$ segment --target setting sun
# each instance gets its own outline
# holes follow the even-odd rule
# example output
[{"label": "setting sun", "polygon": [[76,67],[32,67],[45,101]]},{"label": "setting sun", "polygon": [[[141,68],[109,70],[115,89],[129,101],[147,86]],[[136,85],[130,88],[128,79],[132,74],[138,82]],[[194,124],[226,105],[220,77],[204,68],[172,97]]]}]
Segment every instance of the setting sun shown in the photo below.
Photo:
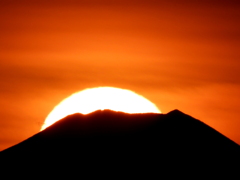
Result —
[{"label": "setting sun", "polygon": [[87,114],[100,109],[101,110],[108,109],[116,111],[120,111],[128,113],[146,113],[150,112],[157,113],[161,113],[159,109],[151,102],[142,96],[137,94],[132,91],[124,89],[109,87],[99,87],[97,88],[93,88],[84,90],[73,94],[58,104],[47,117],[41,129],[42,130],[68,115],[72,114],[77,113]]}]

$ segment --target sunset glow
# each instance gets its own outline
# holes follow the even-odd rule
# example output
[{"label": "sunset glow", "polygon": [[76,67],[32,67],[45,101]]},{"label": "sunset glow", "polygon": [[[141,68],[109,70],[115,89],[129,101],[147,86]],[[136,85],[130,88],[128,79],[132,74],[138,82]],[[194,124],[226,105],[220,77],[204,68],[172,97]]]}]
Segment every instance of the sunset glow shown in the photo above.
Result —
[{"label": "sunset glow", "polygon": [[164,114],[176,109],[188,114],[202,121],[236,142],[240,145],[240,113],[239,109],[240,95],[240,53],[239,49],[240,35],[239,19],[240,15],[240,1],[234,0],[221,1],[213,0],[200,1],[180,0],[163,1],[159,0],[57,0],[0,0],[0,9],[1,24],[0,31],[0,116],[0,150],[7,148],[39,132],[48,114],[64,99],[76,92],[91,87],[109,86],[132,90],[152,101]]}]

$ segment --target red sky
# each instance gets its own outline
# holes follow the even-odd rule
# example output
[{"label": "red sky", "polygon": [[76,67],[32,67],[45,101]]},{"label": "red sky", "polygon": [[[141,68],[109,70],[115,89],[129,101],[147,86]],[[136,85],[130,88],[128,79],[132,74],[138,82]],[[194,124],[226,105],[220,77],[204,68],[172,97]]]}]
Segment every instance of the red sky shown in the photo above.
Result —
[{"label": "red sky", "polygon": [[7,148],[37,133],[47,115],[59,102],[73,93],[88,88],[103,86],[112,86],[131,90],[144,96],[156,104],[163,113],[178,109],[204,122],[236,142],[240,145],[240,115],[239,108],[240,94],[239,51],[240,29],[239,21],[240,15],[240,1],[206,0],[178,0],[172,1],[142,0],[100,0],[77,1],[71,0],[37,0],[33,1],[27,0],[18,1],[12,0],[1,0],[0,5],[0,113],[0,150]]}]

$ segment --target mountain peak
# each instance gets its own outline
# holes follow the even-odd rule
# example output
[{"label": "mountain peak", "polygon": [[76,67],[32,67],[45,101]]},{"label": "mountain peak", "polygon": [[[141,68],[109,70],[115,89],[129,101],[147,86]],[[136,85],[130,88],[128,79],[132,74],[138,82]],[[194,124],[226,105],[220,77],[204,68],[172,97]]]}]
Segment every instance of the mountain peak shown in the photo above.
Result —
[{"label": "mountain peak", "polygon": [[177,109],[175,109],[167,113],[168,116],[189,116],[190,118],[190,116]]}]

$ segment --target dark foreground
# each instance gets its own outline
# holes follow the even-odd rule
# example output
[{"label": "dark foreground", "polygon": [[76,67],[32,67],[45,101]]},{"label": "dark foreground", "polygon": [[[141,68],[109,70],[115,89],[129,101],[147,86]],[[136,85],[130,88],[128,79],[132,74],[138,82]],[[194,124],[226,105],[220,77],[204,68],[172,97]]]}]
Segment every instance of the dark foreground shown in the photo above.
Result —
[{"label": "dark foreground", "polygon": [[161,178],[174,176],[179,177],[187,177],[194,179],[200,176],[216,178],[221,176],[234,177],[239,171],[240,149],[238,145],[212,128],[201,122],[177,110],[175,110],[167,114],[128,114],[106,110],[104,111],[97,111],[88,115],[75,114],[67,117],[57,122],[43,131],[16,145],[5,150],[0,153],[2,172],[9,176],[31,176],[35,180],[38,176],[56,178],[67,176],[69,180],[71,176],[77,179],[96,177],[100,178],[107,177],[113,179],[118,177],[129,178],[147,177],[147,179],[154,177],[158,179]]}]

